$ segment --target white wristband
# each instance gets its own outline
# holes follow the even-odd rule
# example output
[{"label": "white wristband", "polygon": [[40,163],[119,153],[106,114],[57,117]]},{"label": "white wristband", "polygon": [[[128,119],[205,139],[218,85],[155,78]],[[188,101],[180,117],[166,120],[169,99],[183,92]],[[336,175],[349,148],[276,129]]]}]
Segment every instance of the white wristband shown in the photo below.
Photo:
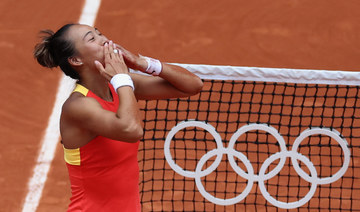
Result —
[{"label": "white wristband", "polygon": [[134,87],[133,82],[131,78],[128,74],[115,74],[110,81],[116,92],[119,87],[128,86],[130,86],[134,91]]},{"label": "white wristband", "polygon": [[152,58],[143,56],[146,60],[148,64],[146,71],[146,73],[150,74],[154,76],[158,76],[161,73],[162,69],[162,65],[160,61]]}]

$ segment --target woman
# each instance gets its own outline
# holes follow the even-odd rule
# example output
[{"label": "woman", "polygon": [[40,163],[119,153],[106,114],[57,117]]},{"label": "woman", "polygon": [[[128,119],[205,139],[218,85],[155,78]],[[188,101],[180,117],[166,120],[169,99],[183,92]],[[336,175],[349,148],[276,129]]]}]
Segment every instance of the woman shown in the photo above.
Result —
[{"label": "woman", "polygon": [[[43,40],[35,46],[34,55],[40,65],[50,68],[59,66],[65,74],[77,80],[77,85],[73,92],[63,105],[60,123],[60,129],[66,164],[68,168],[71,185],[72,195],[68,211],[140,211],[140,205],[138,183],[139,171],[137,161],[137,152],[139,141],[143,134],[142,121],[137,103],[138,99],[152,99],[184,97],[196,94],[201,90],[203,83],[197,76],[178,66],[167,64],[151,58],[135,55],[120,46],[115,44],[96,29],[90,26],[77,24],[69,24],[62,27],[55,33],[50,30],[43,31]],[[149,75],[129,73],[129,68],[149,74]]]}]

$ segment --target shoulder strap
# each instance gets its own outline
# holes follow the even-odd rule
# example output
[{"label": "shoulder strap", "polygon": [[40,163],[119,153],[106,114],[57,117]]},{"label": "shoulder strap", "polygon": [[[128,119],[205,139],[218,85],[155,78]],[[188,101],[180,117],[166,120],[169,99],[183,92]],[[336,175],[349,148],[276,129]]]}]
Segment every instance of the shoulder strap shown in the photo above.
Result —
[{"label": "shoulder strap", "polygon": [[88,89],[83,86],[79,84],[76,84],[76,86],[74,90],[72,91],[74,92],[78,92],[84,95],[84,96],[88,96],[87,95],[89,91]]}]

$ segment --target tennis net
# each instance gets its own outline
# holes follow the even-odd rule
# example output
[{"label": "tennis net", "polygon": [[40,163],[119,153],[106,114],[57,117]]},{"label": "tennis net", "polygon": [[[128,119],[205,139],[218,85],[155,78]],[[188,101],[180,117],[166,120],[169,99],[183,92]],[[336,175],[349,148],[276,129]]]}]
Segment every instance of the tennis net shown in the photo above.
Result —
[{"label": "tennis net", "polygon": [[201,77],[204,82],[204,88],[200,94],[187,98],[139,102],[144,118],[144,137],[139,148],[140,184],[140,194],[143,211],[281,211],[285,210],[308,211],[360,211],[360,102],[359,97],[360,74],[355,72],[281,69],[221,66],[193,65],[179,64]]}]

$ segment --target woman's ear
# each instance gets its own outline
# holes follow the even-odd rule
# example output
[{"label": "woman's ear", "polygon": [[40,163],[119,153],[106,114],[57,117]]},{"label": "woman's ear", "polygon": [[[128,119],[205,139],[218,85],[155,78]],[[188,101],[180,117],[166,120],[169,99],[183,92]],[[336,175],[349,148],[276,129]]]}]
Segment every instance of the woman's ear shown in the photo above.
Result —
[{"label": "woman's ear", "polygon": [[83,65],[83,63],[81,59],[77,57],[69,57],[68,60],[69,64],[73,65],[74,66],[79,66]]}]

